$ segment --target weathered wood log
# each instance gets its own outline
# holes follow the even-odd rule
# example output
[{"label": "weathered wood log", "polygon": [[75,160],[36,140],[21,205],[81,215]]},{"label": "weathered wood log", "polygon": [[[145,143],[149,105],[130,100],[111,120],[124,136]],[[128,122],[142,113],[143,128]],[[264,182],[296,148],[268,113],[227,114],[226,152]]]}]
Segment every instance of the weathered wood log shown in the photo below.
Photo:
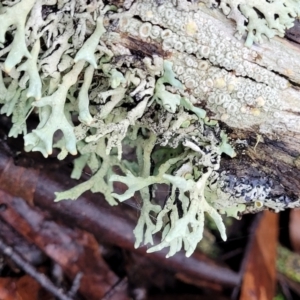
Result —
[{"label": "weathered wood log", "polygon": [[[183,11],[183,5],[176,6],[166,1],[160,2],[168,5],[168,17],[165,17],[163,5],[134,0],[127,14],[120,17],[117,31],[123,34],[120,44],[142,57],[153,55],[159,55],[173,62],[176,75],[188,88],[188,92],[196,98],[200,106],[209,112],[210,117],[222,121],[229,133],[238,155],[233,159],[221,161],[221,172],[226,171],[227,175],[223,178],[229,187],[226,191],[233,198],[238,198],[248,204],[245,212],[254,212],[268,208],[276,211],[289,207],[298,207],[300,192],[300,96],[299,86],[300,82],[300,49],[298,44],[278,37],[253,45],[249,48],[243,46],[244,38],[240,40],[235,37],[236,24],[225,17],[220,9],[209,9],[203,3],[196,6],[185,1],[186,6]],[[251,200],[240,196],[238,185],[246,183],[248,188],[260,186],[266,190],[266,200],[255,202],[259,197],[252,196]],[[153,27],[158,31],[168,30],[173,38],[168,40],[150,32]],[[230,101],[226,107],[223,100],[217,100],[218,95],[226,95]],[[110,1],[120,7],[129,3],[121,1]],[[209,54],[202,53],[205,49]],[[258,90],[265,90],[261,94]],[[146,33],[141,32],[144,28]],[[227,60],[231,59],[232,64]],[[252,90],[248,90],[250,85]]]},{"label": "weathered wood log", "polygon": [[[146,57],[158,56],[172,62],[175,75],[186,86],[183,94],[193,98],[195,103],[206,110],[209,118],[221,121],[229,133],[238,156],[231,160],[222,160],[217,185],[219,205],[215,205],[220,211],[225,203],[245,204],[236,208],[240,213],[255,212],[267,208],[277,211],[290,207],[297,207],[299,203],[299,154],[300,124],[299,89],[300,77],[299,46],[293,42],[276,37],[259,45],[248,43],[248,48],[244,46],[245,36],[240,40],[236,38],[236,24],[226,17],[218,7],[221,1],[173,1],[169,0],[149,2],[145,0],[123,1],[108,1],[119,8],[118,12],[110,14],[103,11],[103,25],[106,32],[101,38],[102,42],[113,50],[107,49],[103,52],[114,57],[113,64],[130,57],[132,67],[136,62],[141,68],[141,60]],[[43,58],[45,76],[53,77],[57,69],[54,60],[58,65],[61,54],[54,46],[52,54]],[[42,7],[42,1],[36,1],[36,5],[33,9],[35,13],[47,18],[52,11],[51,3]],[[11,49],[12,45],[1,50],[1,57],[5,60],[11,61],[15,67],[17,62],[5,56]],[[29,21],[36,26],[37,31],[44,27],[40,24],[36,24],[32,15]],[[66,57],[65,66],[58,67],[66,70],[68,64],[74,64]],[[13,70],[9,76],[17,78],[20,74]],[[11,113],[8,104],[2,112]],[[215,9],[208,8],[204,3],[213,5]],[[92,29],[93,31],[96,25],[90,20]],[[28,5],[32,7],[35,1],[29,1]],[[238,19],[232,13],[227,17]],[[152,65],[153,75],[156,67]],[[10,21],[3,19],[9,26]],[[32,39],[37,39],[36,32]],[[4,67],[7,72],[12,69]]]},{"label": "weathered wood log", "polygon": [[[237,155],[233,160],[222,160],[220,170],[216,172],[210,183],[211,201],[216,209],[224,213],[230,205],[231,214],[236,215],[268,209],[276,211],[299,205],[299,97],[299,50],[297,45],[284,39],[275,38],[258,45],[247,42],[248,47],[235,37],[235,24],[218,9],[208,9],[204,3],[211,4],[215,1],[153,1],[137,0],[133,1],[109,1],[121,9],[114,13],[109,13],[110,7],[86,8],[100,14],[98,25],[90,19],[91,27],[88,31],[85,24],[83,36],[74,35],[73,46],[69,45],[69,38],[75,30],[68,14],[64,23],[72,29],[66,31],[69,37],[60,37],[68,46],[60,52],[48,39],[46,47],[53,47],[53,51],[48,50],[39,57],[45,50],[40,50],[40,40],[33,48],[33,41],[38,40],[43,33],[42,19],[37,25],[34,20],[34,13],[46,18],[53,12],[51,7],[42,7],[42,2],[28,1],[28,10],[22,18],[26,21],[27,14],[33,9],[28,21],[36,32],[27,41],[43,67],[41,71],[45,77],[49,77],[52,87],[56,90],[60,74],[64,77],[66,91],[59,92],[61,100],[50,99],[32,103],[35,106],[44,107],[46,102],[60,114],[63,127],[57,126],[52,121],[40,132],[27,134],[25,138],[28,149],[41,151],[46,156],[52,152],[52,143],[53,133],[60,129],[71,137],[69,145],[61,153],[62,158],[68,152],[75,154],[78,150],[75,142],[84,138],[75,137],[74,128],[69,125],[62,112],[65,99],[64,93],[84,74],[78,76],[84,68],[84,60],[96,67],[95,56],[99,37],[105,46],[98,44],[99,51],[107,55],[111,64],[119,67],[126,64],[143,71],[145,70],[154,78],[160,65],[154,60],[157,56],[173,63],[172,72],[185,87],[181,92],[170,86],[163,87],[178,93],[183,97],[188,96],[194,104],[204,108],[211,119],[219,120],[230,134],[231,142],[236,149]],[[1,56],[5,61],[2,69],[10,74],[4,79],[11,83],[13,78],[18,78],[20,70],[13,68],[29,53],[24,44],[18,60],[13,58],[9,51],[16,48],[15,44],[2,49]],[[94,122],[88,110],[97,108],[88,106],[93,99],[86,98],[87,103],[80,108],[79,119],[85,114],[83,124]],[[89,30],[94,31],[96,38],[92,53],[86,52],[92,39],[86,39],[85,47],[81,51],[79,45],[90,35]],[[8,4],[7,13],[3,13],[4,34],[11,25],[8,16],[14,9],[13,4]],[[16,101],[7,98],[2,113],[11,114]],[[74,46],[73,57],[60,58],[66,49]],[[146,83],[146,79],[134,78],[134,85],[144,88],[143,84],[139,85],[137,81]],[[18,124],[12,131],[12,135],[18,134],[23,124]],[[19,92],[25,93],[23,81],[28,80],[23,76]],[[35,99],[42,97],[40,87]],[[93,75],[94,69],[89,69],[87,76]],[[13,119],[19,119],[21,112],[17,112]],[[16,7],[22,6],[27,1],[21,1]],[[26,121],[26,116],[21,116],[21,123]],[[7,91],[4,81],[1,90]],[[74,70],[68,71],[75,61]],[[174,113],[178,104],[173,103]],[[155,87],[151,86],[150,97]],[[130,88],[131,78],[126,85]],[[97,136],[84,140],[88,142]],[[74,77],[73,84],[68,78]],[[132,125],[137,119],[131,119]],[[62,199],[67,193],[57,198]],[[236,19],[232,14],[227,16]],[[149,58],[142,63],[144,57]],[[114,135],[113,140],[119,140]],[[110,199],[112,204],[116,200]],[[27,69],[27,65],[21,67]]]},{"label": "weathered wood log", "polygon": [[[111,47],[119,48],[116,53],[124,53],[114,58],[113,63],[118,63],[118,59],[126,61],[127,56],[137,64],[145,57],[152,58],[158,56],[173,63],[173,70],[176,76],[185,86],[182,96],[187,95],[193,99],[195,105],[205,109],[210,119],[220,120],[221,128],[226,130],[238,155],[233,159],[223,157],[217,179],[209,183],[217,190],[216,208],[221,211],[225,203],[230,203],[234,208],[232,214],[237,215],[269,209],[276,211],[300,206],[300,186],[300,94],[299,90],[300,78],[299,68],[300,64],[298,45],[283,39],[276,38],[259,45],[252,45],[250,49],[243,46],[244,40],[240,41],[235,36],[235,24],[229,20],[217,9],[209,9],[202,5],[189,4],[186,0],[186,8],[177,1],[157,1],[138,0],[134,1],[109,1],[119,8],[125,7],[126,11],[105,15],[103,23],[107,31],[102,41]],[[112,214],[112,210],[105,205],[97,203],[96,196],[82,209],[82,201],[86,203],[86,198],[82,197],[75,203],[66,202],[55,204],[49,201],[54,191],[64,190],[72,185],[61,185],[61,181],[74,183],[61,174],[53,174],[49,177],[39,170],[16,168],[7,156],[1,163],[2,167],[1,188],[14,196],[20,196],[30,203],[47,209],[61,218],[74,222],[79,226],[94,233],[100,241],[114,241],[119,246],[132,250],[133,238],[131,233],[133,226],[130,217],[123,216],[124,210],[114,211],[115,228],[111,228],[106,221]],[[224,268],[204,263],[195,255],[187,261],[181,252],[177,257],[163,264],[174,270],[181,270],[189,276],[204,277],[231,287],[240,281],[240,277]],[[19,186],[12,191],[10,178],[20,175]],[[165,251],[150,256],[153,260],[161,263]],[[116,186],[120,191],[125,192],[122,186]],[[1,54],[10,50],[8,46]],[[134,250],[140,253],[144,250]]]}]

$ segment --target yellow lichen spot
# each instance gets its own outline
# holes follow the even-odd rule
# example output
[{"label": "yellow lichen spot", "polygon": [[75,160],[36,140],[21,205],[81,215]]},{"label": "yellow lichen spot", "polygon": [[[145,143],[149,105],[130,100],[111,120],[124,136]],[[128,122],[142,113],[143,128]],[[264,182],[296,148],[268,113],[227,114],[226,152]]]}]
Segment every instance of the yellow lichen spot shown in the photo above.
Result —
[{"label": "yellow lichen spot", "polygon": [[229,93],[233,91],[234,91],[235,87],[233,84],[228,84],[227,87],[227,89]]},{"label": "yellow lichen spot", "polygon": [[264,106],[265,102],[265,99],[261,96],[257,98],[256,97],[255,101],[258,107],[260,107]]},{"label": "yellow lichen spot", "polygon": [[259,116],[261,111],[257,108],[252,108],[251,110],[251,114],[255,116]]},{"label": "yellow lichen spot", "polygon": [[227,84],[227,89],[229,93],[235,90],[239,80],[237,79],[239,78],[235,77],[231,79],[230,80]]},{"label": "yellow lichen spot", "polygon": [[223,88],[226,86],[226,82],[225,82],[224,78],[216,78],[218,79],[214,80],[214,87],[216,88],[220,88],[218,89]]},{"label": "yellow lichen spot", "polygon": [[147,11],[146,13],[146,17],[149,18],[153,18],[153,11]]},{"label": "yellow lichen spot", "polygon": [[294,71],[291,69],[285,69],[284,72],[286,76],[293,76],[294,75]]},{"label": "yellow lichen spot", "polygon": [[196,25],[195,21],[191,20],[186,24],[186,34],[192,36],[197,32],[198,28],[197,23]]},{"label": "yellow lichen spot", "polygon": [[229,115],[225,113],[226,114],[222,114],[220,119],[222,120],[220,121],[224,121],[223,122],[227,120],[229,117]]},{"label": "yellow lichen spot", "polygon": [[243,106],[242,106],[240,110],[242,113],[247,113],[248,109],[247,111],[247,107]]},{"label": "yellow lichen spot", "polygon": [[263,206],[263,202],[261,201],[255,201],[254,205],[255,205],[256,208],[262,208]]}]

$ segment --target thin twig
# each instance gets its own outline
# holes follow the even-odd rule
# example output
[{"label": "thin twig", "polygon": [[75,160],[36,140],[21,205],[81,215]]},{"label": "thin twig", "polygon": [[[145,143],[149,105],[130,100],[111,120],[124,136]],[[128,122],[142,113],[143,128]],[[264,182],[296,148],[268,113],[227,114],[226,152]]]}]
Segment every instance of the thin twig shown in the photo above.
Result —
[{"label": "thin twig", "polygon": [[112,298],[118,291],[119,290],[121,290],[122,286],[124,286],[128,283],[128,279],[129,278],[125,277],[121,279],[99,300],[108,300]]},{"label": "thin twig", "polygon": [[80,283],[83,275],[80,271],[75,277],[75,279],[74,279],[71,287],[67,294],[67,295],[73,299],[73,298],[77,292],[80,286]]},{"label": "thin twig", "polygon": [[4,241],[0,239],[0,252],[1,252],[6,256],[7,256],[13,261],[24,271],[37,281],[41,286],[51,293],[60,300],[73,300],[67,296],[58,288],[43,274],[39,272],[31,265],[20,255],[11,247],[4,242]]}]

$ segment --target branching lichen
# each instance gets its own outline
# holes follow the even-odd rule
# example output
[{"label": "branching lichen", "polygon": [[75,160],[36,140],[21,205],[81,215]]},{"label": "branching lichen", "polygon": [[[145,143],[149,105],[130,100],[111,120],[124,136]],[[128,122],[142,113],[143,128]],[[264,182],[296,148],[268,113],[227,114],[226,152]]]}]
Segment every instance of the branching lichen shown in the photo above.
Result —
[{"label": "branching lichen", "polygon": [[[257,72],[238,56],[254,57],[255,53],[229,41],[217,43],[218,37],[211,25],[198,18],[198,6],[192,3],[185,9],[175,1],[163,1],[162,5],[154,1],[127,1],[125,7],[130,10],[118,10],[113,6],[105,6],[102,1],[48,0],[22,0],[15,4],[9,5],[0,4],[0,47],[0,91],[1,113],[12,116],[13,126],[8,134],[15,137],[23,133],[26,151],[39,151],[46,157],[52,153],[54,148],[60,148],[59,159],[64,159],[68,154],[77,155],[71,177],[79,180],[84,169],[90,168],[91,178],[67,191],[56,193],[56,201],[67,199],[76,199],[87,190],[102,193],[110,205],[132,198],[138,191],[143,201],[140,218],[134,232],[136,239],[135,248],[144,243],[153,245],[153,235],[162,230],[162,238],[160,243],[151,247],[148,252],[157,251],[169,246],[168,256],[172,256],[183,247],[187,256],[191,255],[202,238],[205,212],[214,220],[222,238],[226,239],[225,229],[220,213],[225,213],[238,217],[239,212],[261,209],[259,204],[270,207],[267,184],[250,188],[245,181],[232,187],[226,174],[219,174],[222,153],[234,158],[235,153],[225,132],[221,130],[217,122],[208,118],[204,109],[198,105],[203,99],[207,100],[206,106],[224,120],[238,118],[236,111],[247,114],[246,105],[255,108],[249,113],[256,117],[266,118],[269,111],[273,114],[277,90],[286,88],[286,81],[271,73]],[[278,18],[272,19],[272,15],[265,15],[264,19],[253,16],[256,7],[264,14],[265,8],[257,1],[224,1],[219,2],[224,12],[237,21],[239,33],[249,32],[246,43],[250,46],[253,41],[260,41],[262,34],[271,37],[289,27],[298,12],[294,5],[298,1],[286,0],[284,5],[274,1],[268,2],[269,12],[274,15],[279,7],[282,11]],[[163,59],[157,55],[137,58],[136,52],[128,49],[121,42],[125,35],[136,36],[149,42],[160,41],[164,50],[171,51],[170,59]],[[35,130],[27,132],[26,120],[30,114],[37,114],[40,122]],[[122,194],[117,194],[112,186],[115,181],[125,184],[128,189]],[[170,192],[162,197],[159,192],[163,185]],[[244,77],[238,78],[226,70],[233,70]],[[139,12],[144,22],[132,16]],[[232,190],[237,201],[231,203]],[[164,20],[166,29],[158,26]],[[256,82],[251,82],[246,76],[255,78]],[[215,1],[204,1],[210,6]],[[173,17],[178,8],[178,17]],[[248,25],[243,24],[247,17]]]},{"label": "branching lichen", "polygon": [[296,18],[300,16],[300,2],[297,0],[274,0],[270,1],[266,0],[223,0],[219,1],[213,0],[200,0],[200,2],[204,2],[210,8],[215,7],[213,8],[219,7],[226,16],[236,22],[237,28],[237,32],[236,36],[240,38],[246,34],[247,36],[245,44],[249,47],[255,42],[259,43],[263,42],[263,37],[272,38],[276,35],[283,37],[286,30],[292,27]]}]

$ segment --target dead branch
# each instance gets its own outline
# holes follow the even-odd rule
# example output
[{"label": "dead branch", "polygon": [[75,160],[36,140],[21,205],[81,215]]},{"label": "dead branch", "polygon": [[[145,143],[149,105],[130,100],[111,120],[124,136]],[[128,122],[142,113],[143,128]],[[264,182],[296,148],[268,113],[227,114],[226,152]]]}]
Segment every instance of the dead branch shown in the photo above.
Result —
[{"label": "dead branch", "polygon": [[14,262],[23,270],[37,281],[43,287],[54,295],[60,300],[71,300],[73,299],[69,297],[65,294],[58,288],[43,274],[39,272],[31,265],[19,254],[11,247],[7,244],[1,239],[0,240],[0,252],[7,256],[8,257]]}]

